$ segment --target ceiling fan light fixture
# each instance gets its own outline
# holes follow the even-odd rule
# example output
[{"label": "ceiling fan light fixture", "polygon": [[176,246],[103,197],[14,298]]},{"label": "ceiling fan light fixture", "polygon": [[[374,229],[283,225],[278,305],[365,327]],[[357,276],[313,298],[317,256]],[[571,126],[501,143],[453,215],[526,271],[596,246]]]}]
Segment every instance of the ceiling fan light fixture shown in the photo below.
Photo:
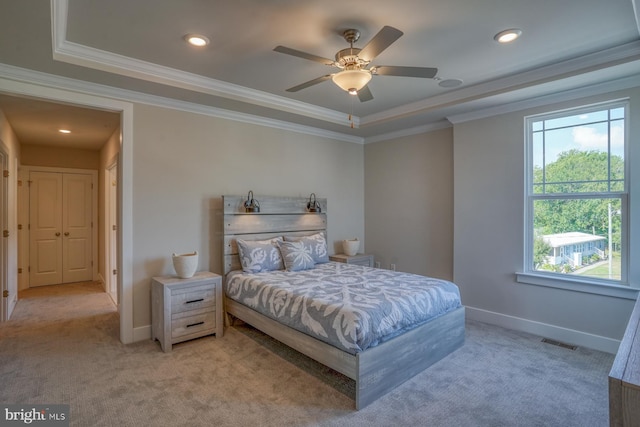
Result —
[{"label": "ceiling fan light fixture", "polygon": [[494,40],[495,40],[499,43],[503,44],[512,42],[518,38],[522,35],[522,30],[513,28],[514,29],[510,29],[504,30],[498,33],[494,36]]},{"label": "ceiling fan light fixture", "polygon": [[370,71],[364,70],[343,70],[333,75],[332,80],[337,86],[351,94],[355,94],[364,87],[365,87],[372,77]]}]

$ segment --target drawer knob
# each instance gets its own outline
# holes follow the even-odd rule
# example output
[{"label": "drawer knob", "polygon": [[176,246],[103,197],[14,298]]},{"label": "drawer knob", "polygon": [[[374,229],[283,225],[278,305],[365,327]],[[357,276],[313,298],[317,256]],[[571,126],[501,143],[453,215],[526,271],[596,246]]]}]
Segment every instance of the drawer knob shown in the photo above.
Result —
[{"label": "drawer knob", "polygon": [[199,302],[204,301],[204,298],[198,298],[200,299],[190,300],[185,302],[185,304],[189,304]]}]

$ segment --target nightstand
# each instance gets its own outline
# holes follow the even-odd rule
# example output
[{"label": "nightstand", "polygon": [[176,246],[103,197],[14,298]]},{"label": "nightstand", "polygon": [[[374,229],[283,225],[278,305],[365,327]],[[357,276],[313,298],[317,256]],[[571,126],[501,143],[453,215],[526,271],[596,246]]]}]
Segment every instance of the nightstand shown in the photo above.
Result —
[{"label": "nightstand", "polygon": [[223,336],[223,325],[222,291],[221,276],[210,272],[198,272],[193,277],[186,279],[181,279],[176,276],[153,277],[152,282],[152,339],[160,341],[161,347],[164,352],[171,351],[173,344],[212,334],[219,338]]},{"label": "nightstand", "polygon": [[374,267],[374,256],[366,254],[357,254],[353,256],[349,256],[344,254],[337,254],[329,256],[330,261],[343,262],[341,263],[353,264],[371,267]]}]

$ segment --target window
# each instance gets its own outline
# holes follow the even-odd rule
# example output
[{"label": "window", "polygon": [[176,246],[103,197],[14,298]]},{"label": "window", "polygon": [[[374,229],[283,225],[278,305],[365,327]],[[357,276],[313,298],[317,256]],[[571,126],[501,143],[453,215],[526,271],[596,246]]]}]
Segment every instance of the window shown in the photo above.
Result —
[{"label": "window", "polygon": [[526,189],[525,272],[592,283],[628,285],[627,272],[628,246],[627,242],[628,194],[627,127],[624,119],[628,116],[628,103],[624,101],[602,104],[559,112],[526,117]]}]

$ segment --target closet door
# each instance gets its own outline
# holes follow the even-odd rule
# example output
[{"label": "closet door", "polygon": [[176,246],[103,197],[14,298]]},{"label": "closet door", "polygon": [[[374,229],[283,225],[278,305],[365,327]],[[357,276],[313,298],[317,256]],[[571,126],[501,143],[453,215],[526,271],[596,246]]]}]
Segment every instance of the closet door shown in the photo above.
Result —
[{"label": "closet door", "polygon": [[38,172],[30,172],[30,217],[29,221],[30,243],[30,265],[29,269],[30,279],[29,286],[38,286],[62,283],[62,247],[63,243],[62,234],[62,174],[58,173]]},{"label": "closet door", "polygon": [[29,270],[30,286],[39,286],[92,280],[92,178],[91,174],[47,172],[35,172],[30,173],[30,266]]}]

